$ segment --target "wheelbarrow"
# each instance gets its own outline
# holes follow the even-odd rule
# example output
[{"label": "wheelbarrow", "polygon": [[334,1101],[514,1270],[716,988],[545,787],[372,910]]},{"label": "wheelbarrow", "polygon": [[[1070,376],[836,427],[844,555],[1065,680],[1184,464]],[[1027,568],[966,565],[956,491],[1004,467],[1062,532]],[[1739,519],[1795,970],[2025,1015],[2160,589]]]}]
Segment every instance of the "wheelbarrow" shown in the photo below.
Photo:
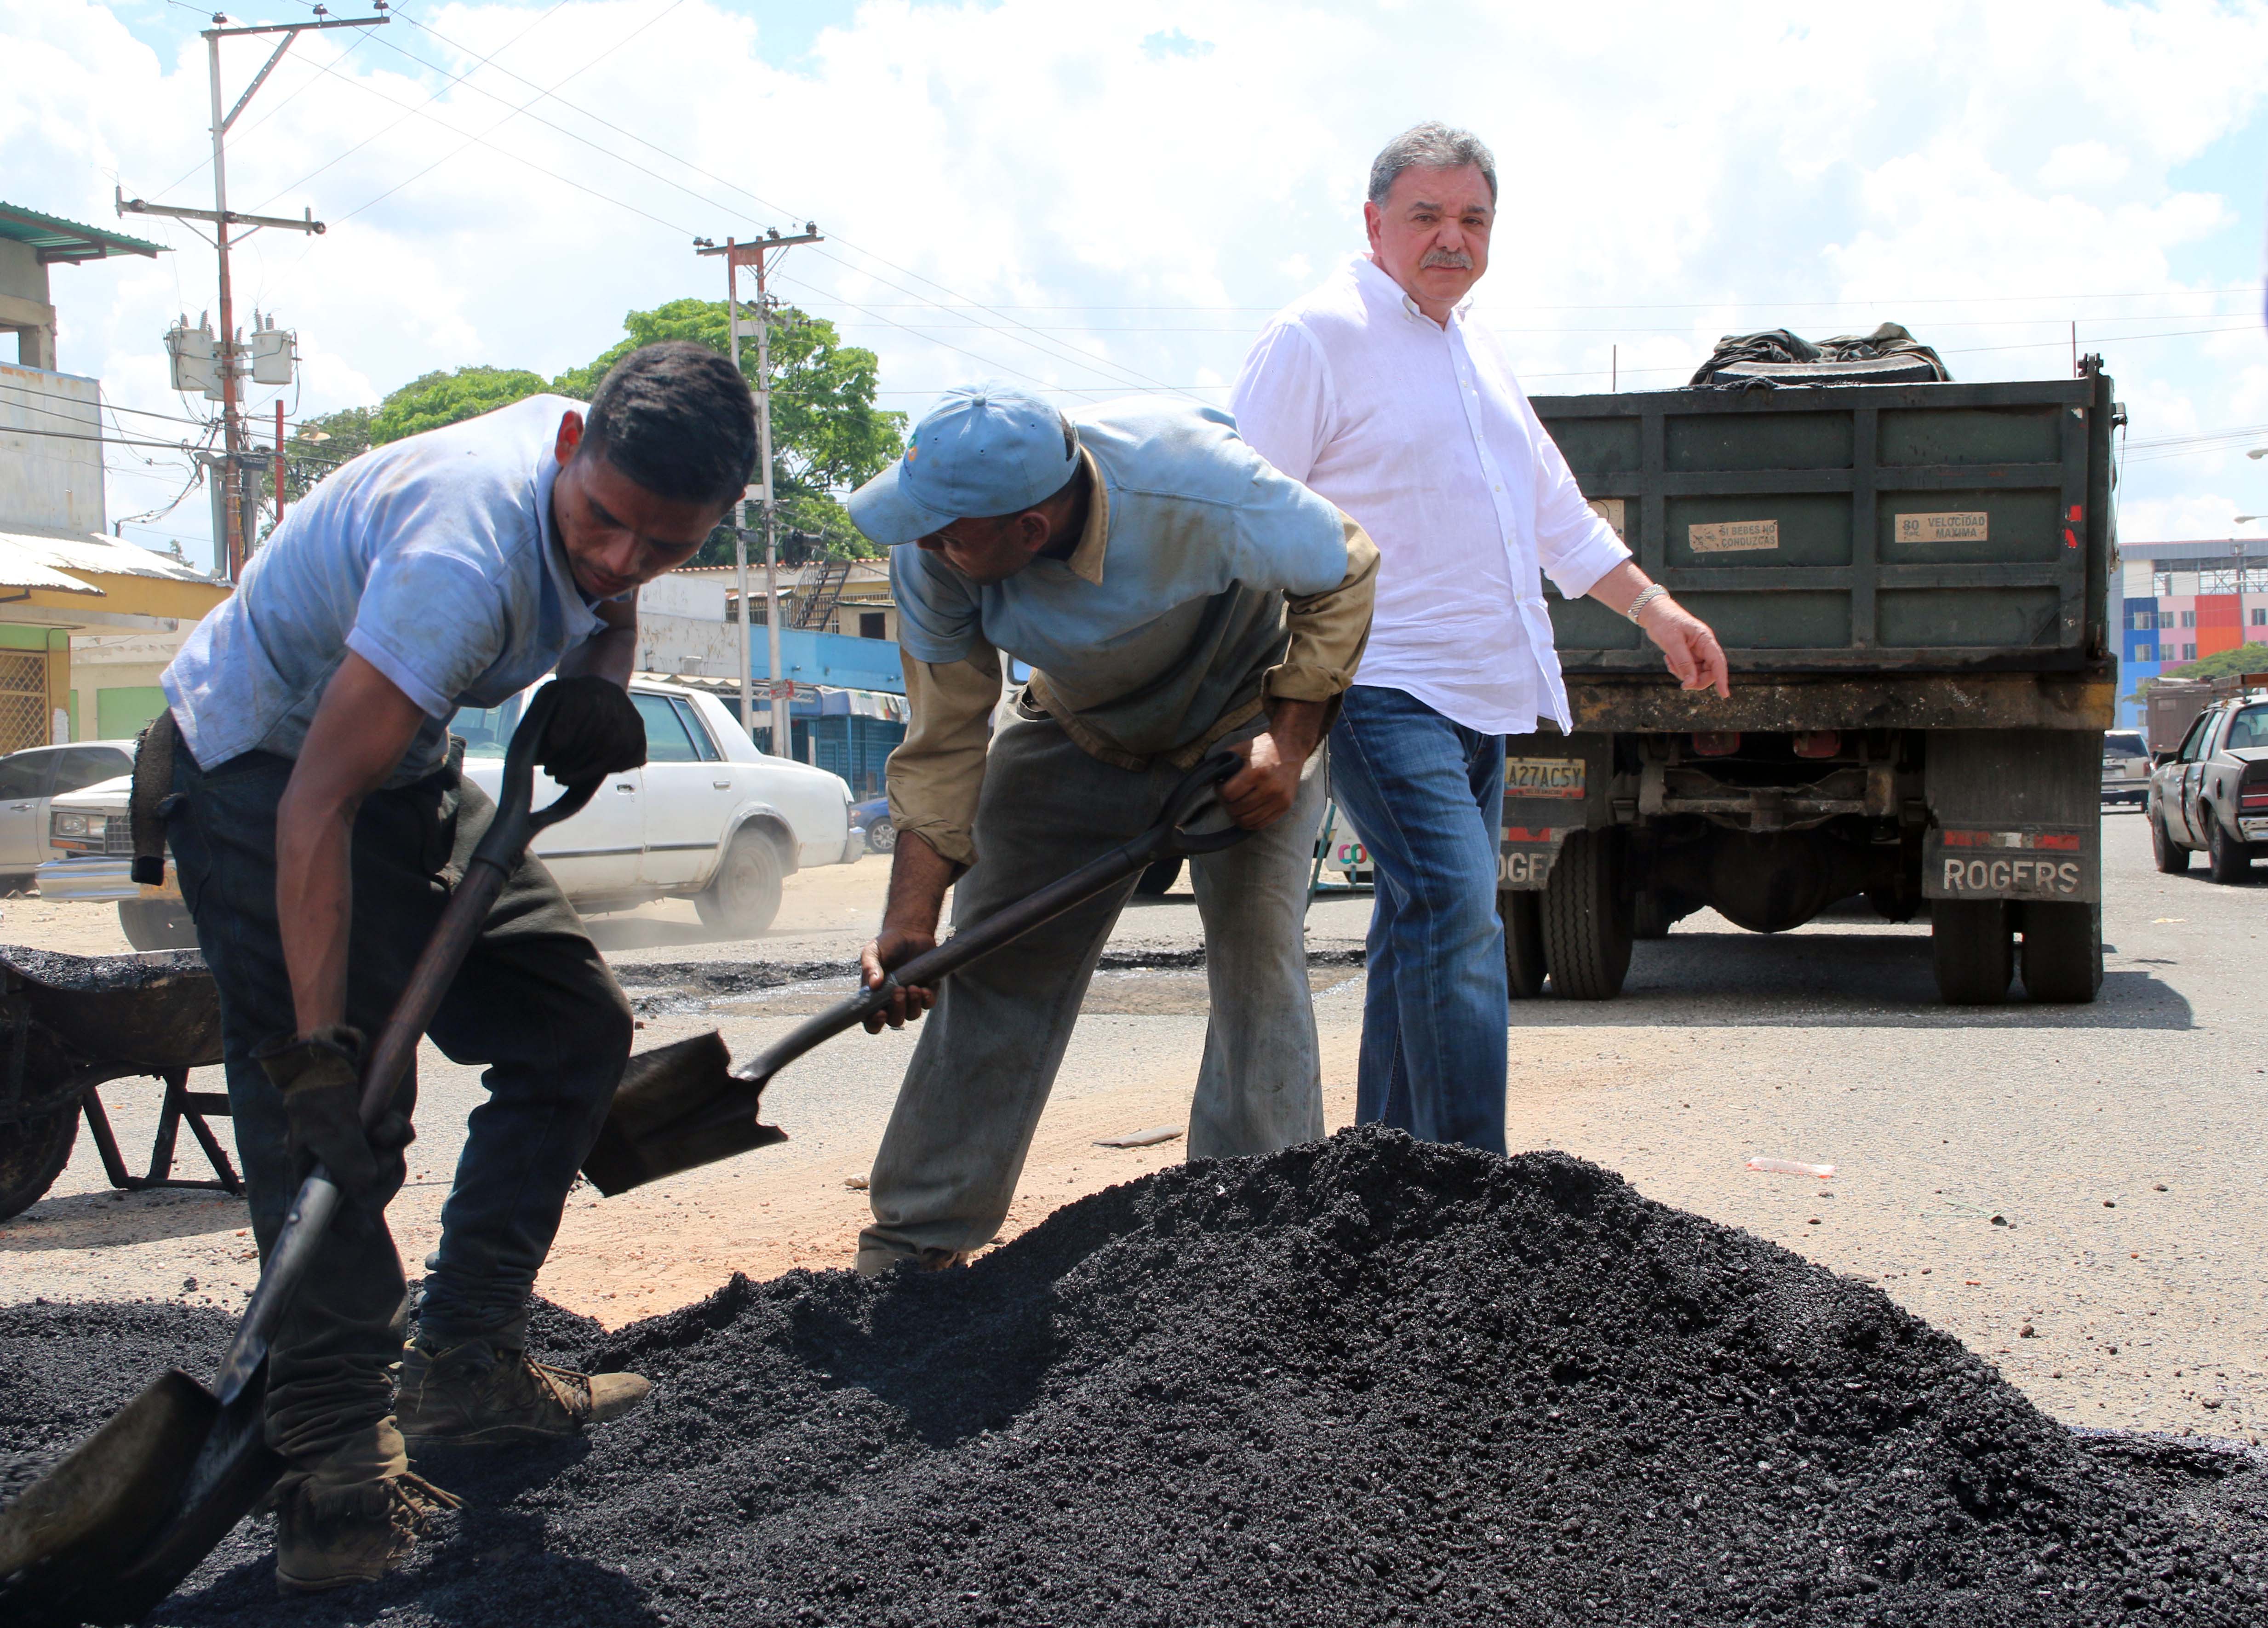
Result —
[{"label": "wheelbarrow", "polygon": [[[84,1118],[114,1189],[193,1188],[241,1194],[242,1182],[207,1119],[230,1112],[225,1094],[188,1090],[189,1072],[222,1060],[217,987],[199,954],[188,950],[91,957],[0,945],[0,1220],[18,1212],[42,1196],[65,1167]],[[129,1172],[99,1091],[104,1084],[136,1076],[153,1076],[163,1083],[164,1096],[146,1174]],[[213,1179],[186,1179],[173,1175],[178,1137],[185,1124],[216,1173]]]}]

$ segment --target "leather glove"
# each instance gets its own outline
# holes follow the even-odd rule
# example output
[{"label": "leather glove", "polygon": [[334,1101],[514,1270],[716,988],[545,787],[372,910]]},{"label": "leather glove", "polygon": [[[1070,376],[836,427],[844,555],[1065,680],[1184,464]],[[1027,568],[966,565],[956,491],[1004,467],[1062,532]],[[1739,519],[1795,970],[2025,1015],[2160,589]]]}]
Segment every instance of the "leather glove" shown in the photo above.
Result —
[{"label": "leather glove", "polygon": [[647,758],[644,722],[623,687],[600,675],[584,674],[554,680],[552,687],[559,695],[538,750],[538,763],[553,780],[569,786],[644,765]]},{"label": "leather glove", "polygon": [[380,1159],[405,1148],[416,1133],[404,1115],[392,1110],[366,1132],[359,1120],[360,1072],[364,1038],[358,1030],[343,1025],[321,1028],[306,1038],[282,1037],[261,1048],[254,1055],[271,1081],[284,1092],[287,1119],[287,1152],[291,1160],[295,1190],[319,1160],[342,1191],[357,1203],[369,1203],[380,1182]]}]

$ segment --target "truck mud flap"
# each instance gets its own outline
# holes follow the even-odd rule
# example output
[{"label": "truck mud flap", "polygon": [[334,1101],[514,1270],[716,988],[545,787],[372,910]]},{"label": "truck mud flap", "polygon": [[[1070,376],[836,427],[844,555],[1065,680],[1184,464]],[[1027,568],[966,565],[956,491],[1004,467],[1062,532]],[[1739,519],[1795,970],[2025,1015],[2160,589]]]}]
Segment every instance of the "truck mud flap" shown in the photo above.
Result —
[{"label": "truck mud flap", "polygon": [[1501,891],[1542,890],[1569,834],[1612,822],[1608,796],[1611,741],[1602,735],[1562,736],[1554,729],[1507,738],[1502,812],[1498,885]]},{"label": "truck mud flap", "polygon": [[2030,900],[2084,903],[2099,902],[2099,858],[2093,832],[2035,827],[2017,829],[1933,829],[1926,833],[1922,892],[1931,900]]},{"label": "truck mud flap", "polygon": [[1568,835],[1582,827],[1528,827],[1507,826],[1503,829],[1499,857],[1499,891],[1539,891],[1546,885],[1552,867]]}]

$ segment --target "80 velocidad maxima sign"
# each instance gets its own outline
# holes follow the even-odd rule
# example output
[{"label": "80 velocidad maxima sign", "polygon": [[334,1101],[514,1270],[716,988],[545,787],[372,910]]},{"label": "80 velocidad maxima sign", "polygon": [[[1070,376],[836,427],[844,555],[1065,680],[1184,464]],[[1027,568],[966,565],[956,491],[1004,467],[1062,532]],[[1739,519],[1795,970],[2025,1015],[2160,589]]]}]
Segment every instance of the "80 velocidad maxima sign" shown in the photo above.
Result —
[{"label": "80 velocidad maxima sign", "polygon": [[1923,869],[1924,895],[1938,899],[2001,899],[2093,902],[2096,890],[2088,836],[2079,830],[2044,829],[2007,830],[1940,828],[1927,833]]}]

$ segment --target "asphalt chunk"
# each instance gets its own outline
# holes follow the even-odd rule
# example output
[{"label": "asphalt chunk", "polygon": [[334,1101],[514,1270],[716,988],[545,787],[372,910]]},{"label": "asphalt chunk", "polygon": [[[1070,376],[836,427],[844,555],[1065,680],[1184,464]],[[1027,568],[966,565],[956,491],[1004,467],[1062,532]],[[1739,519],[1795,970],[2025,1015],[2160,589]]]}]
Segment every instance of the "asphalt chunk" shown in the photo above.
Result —
[{"label": "asphalt chunk", "polygon": [[[548,1311],[534,1339],[553,1359],[644,1372],[656,1388],[644,1409],[569,1446],[520,1455],[428,1455],[419,1470],[468,1500],[401,1574],[310,1604],[275,1600],[267,1528],[249,1522],[151,1620],[162,1624],[932,1624],[1936,1623],[2257,1623],[2268,1607],[2268,1468],[2256,1452],[2072,1433],[2037,1411],[1986,1363],[1881,1294],[1752,1236],[1648,1201],[1607,1171],[1558,1153],[1498,1159],[1367,1129],[1263,1160],[1191,1162],[1081,1200],[966,1270],[865,1280],[846,1271],[732,1282],[707,1300],[609,1336]],[[0,1451],[48,1450],[77,1436],[166,1361],[210,1362],[227,1329],[214,1314],[154,1305],[0,1310]],[[78,1416],[47,1419],[65,1390]]]}]

